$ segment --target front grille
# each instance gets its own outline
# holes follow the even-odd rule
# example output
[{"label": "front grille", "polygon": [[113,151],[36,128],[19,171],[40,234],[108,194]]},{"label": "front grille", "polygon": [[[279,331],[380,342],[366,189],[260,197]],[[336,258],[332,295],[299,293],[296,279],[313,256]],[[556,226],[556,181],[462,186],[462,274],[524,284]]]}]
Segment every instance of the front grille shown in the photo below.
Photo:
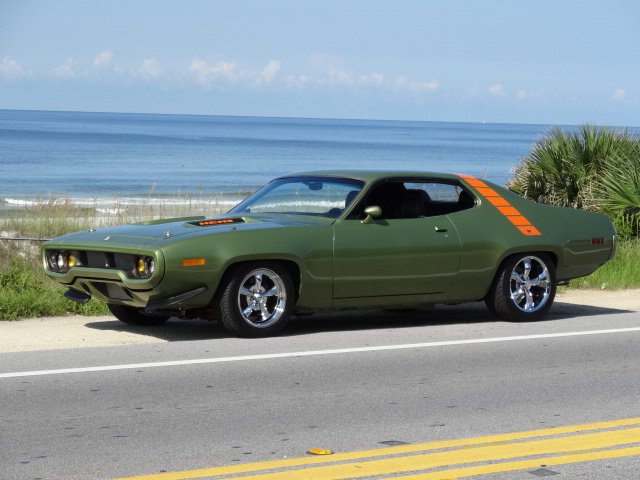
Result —
[{"label": "front grille", "polygon": [[130,270],[134,267],[135,256],[130,254],[115,253],[107,252],[85,251],[79,252],[81,264],[87,267],[107,269]]},{"label": "front grille", "polygon": [[[100,251],[50,249],[45,252],[45,258],[48,271],[59,273],[66,273],[75,267],[90,268],[105,270],[115,270],[123,272],[128,277],[134,279],[147,279],[152,276],[155,264],[155,260],[152,256],[137,255],[126,253],[120,253]],[[141,267],[137,264],[141,262],[144,262],[144,271],[138,271]]]}]

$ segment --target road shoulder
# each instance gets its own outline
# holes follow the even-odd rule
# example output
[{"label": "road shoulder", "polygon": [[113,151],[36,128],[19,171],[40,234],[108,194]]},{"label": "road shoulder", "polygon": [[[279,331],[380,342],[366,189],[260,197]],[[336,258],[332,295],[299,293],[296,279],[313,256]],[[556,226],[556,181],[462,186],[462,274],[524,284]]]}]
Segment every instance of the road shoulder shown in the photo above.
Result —
[{"label": "road shoulder", "polygon": [[[77,315],[73,316],[32,318],[19,321],[0,321],[0,353],[13,352],[127,345],[155,344],[178,340],[190,340],[211,338],[213,329],[219,328],[203,320],[189,326],[189,334],[182,338],[176,338],[175,334],[169,339],[158,335],[156,330],[151,336],[148,330],[123,324],[111,316],[86,317]],[[577,313],[585,307],[594,307],[606,309],[640,312],[640,289],[614,291],[592,290],[571,290],[564,290],[557,295],[555,309],[564,313],[575,309]],[[483,305],[479,304],[471,308],[483,309]]]}]

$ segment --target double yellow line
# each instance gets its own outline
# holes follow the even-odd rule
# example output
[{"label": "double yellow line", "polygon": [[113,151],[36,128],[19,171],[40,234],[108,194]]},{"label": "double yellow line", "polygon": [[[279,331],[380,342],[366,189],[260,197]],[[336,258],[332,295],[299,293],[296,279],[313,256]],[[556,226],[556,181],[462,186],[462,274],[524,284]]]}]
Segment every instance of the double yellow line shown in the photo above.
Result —
[{"label": "double yellow line", "polygon": [[180,480],[225,477],[246,480],[321,480],[360,479],[370,477],[394,478],[395,474],[402,474],[402,480],[440,480],[511,471],[640,455],[640,418],[626,419],[480,437],[432,442],[345,453],[319,457],[305,457],[210,468],[196,470],[129,477],[121,480]]}]

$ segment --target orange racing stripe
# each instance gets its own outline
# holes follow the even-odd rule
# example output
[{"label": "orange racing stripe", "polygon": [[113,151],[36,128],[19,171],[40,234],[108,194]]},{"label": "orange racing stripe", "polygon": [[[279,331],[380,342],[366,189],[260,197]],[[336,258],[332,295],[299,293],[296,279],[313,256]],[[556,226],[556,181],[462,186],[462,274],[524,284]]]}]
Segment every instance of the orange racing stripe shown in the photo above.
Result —
[{"label": "orange racing stripe", "polygon": [[480,195],[488,200],[503,215],[523,234],[529,236],[538,236],[542,233],[524,216],[496,191],[480,180],[472,176],[461,174],[457,175],[463,179],[477,191]]}]

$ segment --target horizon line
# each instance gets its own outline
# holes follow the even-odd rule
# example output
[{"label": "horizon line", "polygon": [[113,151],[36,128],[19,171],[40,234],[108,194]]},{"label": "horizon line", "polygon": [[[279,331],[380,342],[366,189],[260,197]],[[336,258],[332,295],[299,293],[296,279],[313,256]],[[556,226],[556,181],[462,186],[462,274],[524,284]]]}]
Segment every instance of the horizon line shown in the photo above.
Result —
[{"label": "horizon line", "polygon": [[197,117],[219,117],[242,118],[269,119],[312,120],[342,121],[389,122],[420,123],[442,123],[463,124],[486,125],[523,125],[557,127],[579,127],[583,125],[593,125],[612,128],[631,128],[635,129],[640,127],[628,125],[626,126],[602,124],[602,125],[587,121],[579,124],[541,123],[527,123],[499,121],[470,121],[448,120],[414,120],[394,118],[377,118],[339,117],[321,116],[317,117],[305,116],[252,115],[228,114],[175,113],[143,112],[139,111],[135,112],[109,111],[81,110],[63,110],[29,109],[0,108],[0,112],[28,112],[61,113],[96,114],[129,115],[170,116]]}]

